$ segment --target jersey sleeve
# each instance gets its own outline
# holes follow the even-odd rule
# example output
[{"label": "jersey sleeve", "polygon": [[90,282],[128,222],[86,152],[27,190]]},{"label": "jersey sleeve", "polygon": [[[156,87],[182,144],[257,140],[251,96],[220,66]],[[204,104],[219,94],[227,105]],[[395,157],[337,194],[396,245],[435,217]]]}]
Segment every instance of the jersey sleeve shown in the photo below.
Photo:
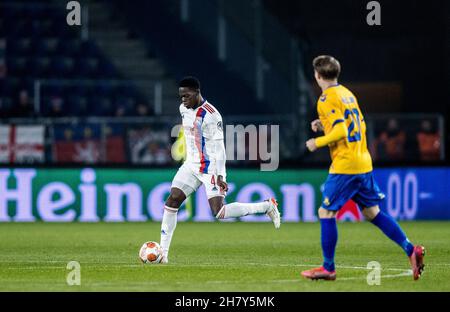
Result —
[{"label": "jersey sleeve", "polygon": [[180,104],[179,109],[180,115],[182,115],[186,110],[185,106],[182,104]]},{"label": "jersey sleeve", "polygon": [[339,103],[335,97],[326,97],[324,100],[322,96],[320,100],[319,98],[318,107],[318,112],[319,116],[326,119],[330,124],[333,128],[337,123],[345,122],[344,114]]},{"label": "jersey sleeve", "polygon": [[224,139],[223,128],[222,119],[220,115],[221,114],[215,113],[213,114],[208,114],[204,124],[204,135],[207,139],[216,140],[222,140]]}]

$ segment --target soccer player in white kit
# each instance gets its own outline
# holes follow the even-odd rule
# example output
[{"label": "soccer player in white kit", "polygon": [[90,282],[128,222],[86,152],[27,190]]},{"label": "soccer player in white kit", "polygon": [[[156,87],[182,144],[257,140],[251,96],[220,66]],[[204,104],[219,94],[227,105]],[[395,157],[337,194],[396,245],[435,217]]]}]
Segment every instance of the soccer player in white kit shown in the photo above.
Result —
[{"label": "soccer player in white kit", "polygon": [[164,254],[163,263],[167,263],[170,244],[177,222],[177,212],[183,201],[203,184],[205,188],[210,207],[217,219],[241,217],[251,214],[264,213],[273,221],[275,228],[280,228],[280,214],[274,197],[259,203],[236,203],[224,204],[224,198],[228,189],[226,181],[226,170],[225,166],[226,158],[223,131],[222,118],[217,109],[203,98],[200,92],[200,82],[194,77],[186,77],[179,82],[179,95],[181,100],[180,111],[186,144],[186,159],[176,174],[173,180],[170,194],[165,203],[163,218],[161,228],[161,238],[160,243]]}]

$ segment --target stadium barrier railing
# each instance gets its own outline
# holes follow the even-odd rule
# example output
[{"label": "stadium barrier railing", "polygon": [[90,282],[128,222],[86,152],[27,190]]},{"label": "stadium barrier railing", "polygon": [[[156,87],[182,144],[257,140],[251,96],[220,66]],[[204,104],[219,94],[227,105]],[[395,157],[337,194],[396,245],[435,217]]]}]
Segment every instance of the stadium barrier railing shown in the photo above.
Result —
[{"label": "stadium barrier railing", "polygon": [[[0,126],[0,163],[7,164],[82,164],[100,165],[104,164],[131,165],[172,166],[176,164],[172,156],[172,147],[177,139],[179,128],[173,128],[181,123],[178,114],[145,117],[106,117],[16,118],[2,119]],[[237,153],[228,158],[228,165],[240,165],[250,167],[264,162],[264,152],[271,151],[270,144],[274,144],[280,164],[315,165],[327,166],[330,161],[328,149],[322,149],[315,153],[303,152],[301,147],[305,144],[296,133],[296,119],[294,115],[230,116],[224,115],[223,120],[225,144],[237,152],[239,147],[244,155],[239,157]],[[435,114],[425,115],[421,114],[403,115],[369,115],[366,120],[368,145],[375,162],[404,164],[413,163],[426,165],[445,161],[445,132],[444,117]],[[267,141],[267,147],[260,146],[261,134]],[[236,131],[240,131],[244,134],[239,137]],[[398,126],[396,130],[388,127]],[[256,152],[251,150],[252,146],[256,148]],[[311,137],[318,136],[310,132]],[[233,135],[228,138],[228,131]]]}]

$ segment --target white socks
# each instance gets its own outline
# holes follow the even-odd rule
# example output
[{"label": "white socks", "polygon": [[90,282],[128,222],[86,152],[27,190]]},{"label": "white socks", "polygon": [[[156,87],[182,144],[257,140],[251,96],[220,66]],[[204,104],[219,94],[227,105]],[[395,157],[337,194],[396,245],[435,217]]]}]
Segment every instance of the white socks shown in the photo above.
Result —
[{"label": "white socks", "polygon": [[222,219],[240,217],[245,216],[251,214],[261,213],[265,213],[269,209],[270,205],[269,201],[265,201],[258,203],[239,203],[237,202],[224,205],[215,218]]},{"label": "white socks", "polygon": [[167,259],[173,233],[176,227],[177,223],[177,215],[178,209],[172,208],[165,206],[162,223],[161,226],[161,234],[160,245],[163,249],[164,255]]},{"label": "white socks", "polygon": [[[239,203],[237,202],[224,205],[217,215],[216,217],[219,219],[232,218],[245,216],[251,214],[262,213],[266,213],[270,206],[270,204],[267,200],[259,203]],[[168,258],[168,254],[173,234],[177,224],[177,215],[178,209],[165,206],[163,217],[161,225],[161,231],[160,246],[162,247],[165,257]]]}]

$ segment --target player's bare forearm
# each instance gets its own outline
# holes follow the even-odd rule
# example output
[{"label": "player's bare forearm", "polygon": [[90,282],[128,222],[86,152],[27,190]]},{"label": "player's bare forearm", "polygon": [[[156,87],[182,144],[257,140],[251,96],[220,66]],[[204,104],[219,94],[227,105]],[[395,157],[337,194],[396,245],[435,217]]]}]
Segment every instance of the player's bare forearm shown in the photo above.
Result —
[{"label": "player's bare forearm", "polygon": [[223,192],[229,191],[228,190],[228,186],[226,182],[225,182],[223,177],[222,175],[218,175],[217,178],[217,184]]},{"label": "player's bare forearm", "polygon": [[309,139],[306,143],[306,146],[310,152],[313,152],[317,150],[318,149],[314,138],[311,138],[313,139]]},{"label": "player's bare forearm", "polygon": [[312,122],[311,123],[311,128],[313,132],[323,132],[324,130],[324,128],[320,120],[321,119],[317,119]]}]

